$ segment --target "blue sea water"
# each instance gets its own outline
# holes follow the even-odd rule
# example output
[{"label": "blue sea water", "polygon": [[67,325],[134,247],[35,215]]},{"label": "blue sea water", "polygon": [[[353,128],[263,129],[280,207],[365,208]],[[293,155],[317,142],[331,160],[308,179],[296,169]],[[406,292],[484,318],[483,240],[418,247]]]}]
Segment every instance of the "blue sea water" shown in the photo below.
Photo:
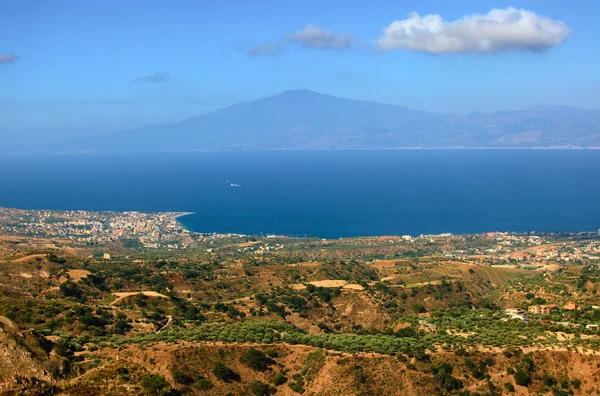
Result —
[{"label": "blue sea water", "polygon": [[394,235],[450,232],[459,234],[493,231],[594,231],[600,228],[600,150],[382,150],[378,151],[288,151],[110,155],[72,155],[37,157],[0,157],[0,206],[30,209],[52,209],[164,211],[195,212],[179,220],[191,230],[201,232],[302,235],[330,238],[367,235]]}]

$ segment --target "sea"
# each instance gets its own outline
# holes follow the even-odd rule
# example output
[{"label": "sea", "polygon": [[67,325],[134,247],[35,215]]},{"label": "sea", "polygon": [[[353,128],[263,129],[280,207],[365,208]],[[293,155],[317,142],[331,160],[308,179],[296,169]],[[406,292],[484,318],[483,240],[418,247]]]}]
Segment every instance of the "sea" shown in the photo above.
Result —
[{"label": "sea", "polygon": [[164,212],[193,212],[178,219],[188,230],[205,233],[232,233],[252,235],[279,235],[330,238],[361,236],[438,234],[443,233],[464,234],[494,231],[528,231],[561,232],[595,231],[600,228],[600,150],[415,150],[197,152],[154,154],[90,154],[0,158],[0,206],[27,209]]}]

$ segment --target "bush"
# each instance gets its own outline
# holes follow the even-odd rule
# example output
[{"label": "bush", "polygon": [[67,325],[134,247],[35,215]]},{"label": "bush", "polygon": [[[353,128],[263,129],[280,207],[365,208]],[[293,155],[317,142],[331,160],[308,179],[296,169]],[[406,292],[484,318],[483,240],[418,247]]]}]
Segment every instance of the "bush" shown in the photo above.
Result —
[{"label": "bush", "polygon": [[59,288],[65,297],[74,297],[78,298],[82,295],[82,291],[81,290],[75,283],[69,280],[60,285]]},{"label": "bush", "polygon": [[169,382],[162,376],[155,374],[149,374],[142,377],[141,384],[145,394],[151,396],[164,396],[169,394],[171,390],[171,386]]},{"label": "bush", "polygon": [[185,385],[189,385],[193,383],[194,383],[194,379],[180,370],[174,370],[172,373],[173,379],[176,383]]},{"label": "bush", "polygon": [[581,384],[581,381],[578,379],[575,379],[571,380],[572,387],[573,386],[575,389],[579,389]]},{"label": "bush", "polygon": [[273,383],[275,386],[279,386],[283,384],[287,381],[284,371],[281,371],[277,373],[273,379]]},{"label": "bush", "polygon": [[251,393],[256,396],[266,396],[270,395],[272,390],[270,386],[259,381],[255,381],[250,384],[249,388]]},{"label": "bush", "polygon": [[532,380],[530,376],[523,370],[522,369],[518,369],[514,374],[515,381],[517,385],[524,386],[526,387],[530,385]]},{"label": "bush", "polygon": [[292,376],[293,381],[288,383],[288,385],[293,391],[301,394],[305,392],[304,385],[304,380],[303,376],[299,373],[297,373]]},{"label": "bush", "polygon": [[545,374],[542,379],[542,380],[545,385],[550,387],[555,385],[557,384],[557,380],[553,377],[549,375]]},{"label": "bush", "polygon": [[235,373],[224,364],[221,362],[216,362],[213,369],[213,374],[214,374],[216,378],[225,381],[231,381],[235,379],[236,375]]},{"label": "bush", "polygon": [[274,363],[274,361],[268,357],[261,351],[254,348],[249,348],[248,350],[244,351],[240,359],[241,362],[251,368],[258,371],[263,371],[267,370],[270,365]]},{"label": "bush", "polygon": [[504,385],[506,389],[510,392],[515,392],[515,388],[513,384],[509,382],[506,382]]},{"label": "bush", "polygon": [[47,258],[48,260],[54,263],[60,264],[64,264],[68,261],[65,258],[56,256],[56,255],[52,253],[47,256]]},{"label": "bush", "polygon": [[193,385],[193,387],[197,389],[197,390],[206,391],[212,388],[214,385],[211,381],[205,378],[202,377],[197,379]]},{"label": "bush", "polygon": [[453,367],[446,363],[444,363],[439,366],[432,368],[432,373],[433,371],[435,381],[445,390],[449,392],[463,388],[463,383],[458,379],[452,376]]}]

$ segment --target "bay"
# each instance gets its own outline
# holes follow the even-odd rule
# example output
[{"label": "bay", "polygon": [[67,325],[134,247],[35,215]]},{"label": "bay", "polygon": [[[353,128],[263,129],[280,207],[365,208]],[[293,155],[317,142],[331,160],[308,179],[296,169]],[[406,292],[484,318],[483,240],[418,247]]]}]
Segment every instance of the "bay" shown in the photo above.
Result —
[{"label": "bay", "polygon": [[288,151],[210,152],[154,154],[98,154],[0,158],[0,206],[28,209],[86,210],[97,211],[194,212],[179,219],[189,230],[201,232],[256,234],[274,234],[331,238],[358,236],[451,233],[461,234],[494,231],[594,231],[600,228],[600,150],[363,150],[359,151]]}]

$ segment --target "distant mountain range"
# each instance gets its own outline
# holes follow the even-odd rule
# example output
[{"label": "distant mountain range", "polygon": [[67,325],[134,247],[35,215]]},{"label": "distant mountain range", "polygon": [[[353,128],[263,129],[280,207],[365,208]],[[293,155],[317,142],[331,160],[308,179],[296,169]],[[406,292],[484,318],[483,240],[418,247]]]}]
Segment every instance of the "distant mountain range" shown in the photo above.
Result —
[{"label": "distant mountain range", "polygon": [[600,110],[590,110],[561,106],[539,106],[527,110],[463,115],[438,114],[373,102],[345,99],[306,90],[293,90],[254,101],[234,105],[173,124],[162,125],[65,142],[55,146],[47,145],[30,151],[41,152],[170,152],[210,150],[316,149],[419,148],[475,148],[534,147],[551,148],[600,147]]}]

